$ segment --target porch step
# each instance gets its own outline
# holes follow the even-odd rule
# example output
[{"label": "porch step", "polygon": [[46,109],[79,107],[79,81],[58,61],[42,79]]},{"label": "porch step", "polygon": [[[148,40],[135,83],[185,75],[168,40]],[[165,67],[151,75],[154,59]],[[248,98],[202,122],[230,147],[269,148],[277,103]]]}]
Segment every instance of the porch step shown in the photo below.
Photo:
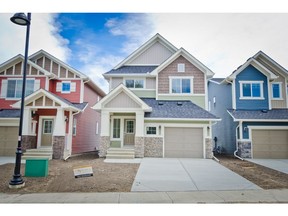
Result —
[{"label": "porch step", "polygon": [[52,158],[53,153],[52,148],[39,148],[37,149],[27,149],[25,153],[23,153],[22,159],[26,159],[43,158],[48,158],[50,161]]},{"label": "porch step", "polygon": [[107,151],[106,158],[109,159],[134,159],[135,157],[135,153],[134,149],[113,148],[109,148]]}]

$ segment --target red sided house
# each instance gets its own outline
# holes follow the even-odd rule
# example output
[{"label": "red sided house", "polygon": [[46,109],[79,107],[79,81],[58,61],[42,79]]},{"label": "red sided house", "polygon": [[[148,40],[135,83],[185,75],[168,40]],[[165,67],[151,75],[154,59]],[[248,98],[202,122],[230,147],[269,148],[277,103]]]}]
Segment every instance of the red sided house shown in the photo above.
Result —
[{"label": "red sided house", "polygon": [[[95,83],[86,76],[43,50],[40,50],[29,57],[27,67],[27,76],[23,119],[22,144],[23,149],[26,155],[40,155],[44,152],[48,152],[50,158],[59,159],[67,158],[72,154],[94,151],[99,149],[100,135],[100,114],[90,107],[106,95]],[[14,156],[16,152],[19,123],[22,86],[22,77],[24,57],[21,55],[17,55],[0,65],[0,156]]]}]

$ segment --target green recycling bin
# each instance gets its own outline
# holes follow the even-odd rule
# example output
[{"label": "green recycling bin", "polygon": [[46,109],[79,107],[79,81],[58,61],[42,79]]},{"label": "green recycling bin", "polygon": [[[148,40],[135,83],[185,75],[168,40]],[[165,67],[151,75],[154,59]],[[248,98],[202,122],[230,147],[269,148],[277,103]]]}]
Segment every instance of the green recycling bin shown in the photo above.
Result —
[{"label": "green recycling bin", "polygon": [[44,177],[48,176],[48,158],[34,158],[28,159],[27,157],[26,161],[25,170],[25,176],[28,177]]}]

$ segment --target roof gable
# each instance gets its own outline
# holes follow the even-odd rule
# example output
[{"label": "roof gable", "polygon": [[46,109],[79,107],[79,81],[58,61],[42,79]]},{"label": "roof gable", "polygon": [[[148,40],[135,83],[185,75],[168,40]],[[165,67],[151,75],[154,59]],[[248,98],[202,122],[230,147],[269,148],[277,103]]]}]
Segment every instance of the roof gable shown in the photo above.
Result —
[{"label": "roof gable", "polygon": [[136,108],[141,109],[144,111],[151,111],[151,107],[150,107],[145,103],[131,91],[125,86],[121,83],[117,88],[113,89],[109,94],[93,106],[92,108],[96,110],[100,110],[104,108],[119,108],[134,109]]},{"label": "roof gable", "polygon": [[193,56],[189,53],[183,48],[180,48],[180,49],[164,62],[158,67],[154,70],[153,70],[151,74],[154,75],[156,75],[162,70],[170,64],[179,57],[182,56],[186,59],[192,64],[209,77],[213,77],[214,73],[207,67]]},{"label": "roof gable", "polygon": [[[158,33],[155,35],[125,59],[113,68],[117,69],[124,65],[143,64],[144,61],[146,65],[158,65],[163,61],[170,55],[171,55],[177,51],[177,48],[159,34]],[[162,51],[163,55],[160,59],[158,55],[157,57],[158,60],[151,63],[147,61],[151,61],[151,56],[153,60],[153,54],[154,56],[160,53]]]}]

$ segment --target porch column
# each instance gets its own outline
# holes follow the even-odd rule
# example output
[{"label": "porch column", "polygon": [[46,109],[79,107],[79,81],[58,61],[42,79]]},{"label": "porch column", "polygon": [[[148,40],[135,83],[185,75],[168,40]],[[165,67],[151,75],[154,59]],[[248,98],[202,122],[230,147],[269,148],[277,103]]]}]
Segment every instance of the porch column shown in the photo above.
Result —
[{"label": "porch column", "polygon": [[54,129],[52,137],[53,141],[53,159],[61,159],[64,157],[65,141],[65,123],[64,112],[63,108],[58,108],[57,111],[57,113],[55,121]]},{"label": "porch column", "polygon": [[144,111],[137,111],[136,114],[136,125],[135,142],[135,157],[142,158],[144,157]]},{"label": "porch column", "polygon": [[99,156],[101,157],[105,157],[107,153],[107,151],[110,146],[110,115],[109,111],[103,111],[102,109],[101,114],[101,130],[100,135],[101,137],[99,149]]}]

